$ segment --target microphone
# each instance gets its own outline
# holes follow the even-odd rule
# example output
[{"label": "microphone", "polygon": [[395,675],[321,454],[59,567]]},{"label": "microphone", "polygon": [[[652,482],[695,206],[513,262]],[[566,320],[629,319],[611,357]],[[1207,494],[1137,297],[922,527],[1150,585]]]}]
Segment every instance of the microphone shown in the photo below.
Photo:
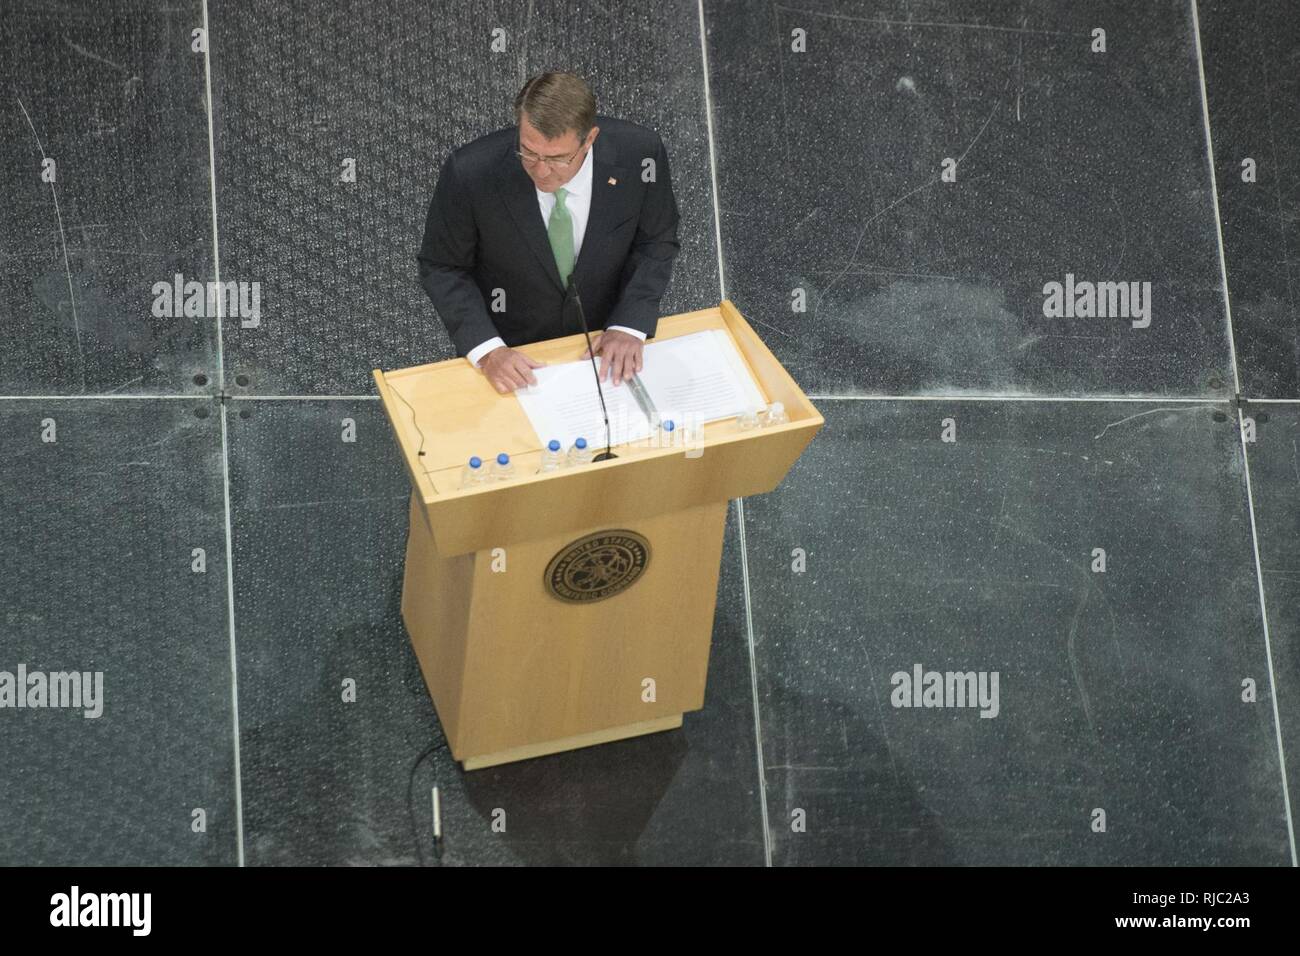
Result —
[{"label": "microphone", "polygon": [[572,294],[582,326],[588,349],[602,408],[607,439],[606,451],[593,457],[592,461],[601,461],[618,458],[611,450],[611,433],[608,414],[600,383],[600,379],[589,331],[573,274],[569,276],[566,291],[566,297]]}]

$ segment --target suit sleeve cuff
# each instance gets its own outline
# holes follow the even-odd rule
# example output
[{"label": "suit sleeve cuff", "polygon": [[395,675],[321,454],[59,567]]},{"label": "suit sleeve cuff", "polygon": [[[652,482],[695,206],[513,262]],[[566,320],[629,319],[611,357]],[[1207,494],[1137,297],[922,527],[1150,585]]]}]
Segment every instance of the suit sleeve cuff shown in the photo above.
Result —
[{"label": "suit sleeve cuff", "polygon": [[616,330],[626,332],[635,335],[644,342],[647,337],[646,333],[631,327],[616,325],[611,325],[607,327],[606,331]]},{"label": "suit sleeve cuff", "polygon": [[505,345],[504,341],[499,337],[493,337],[470,350],[466,356],[467,360],[477,369],[480,361],[487,354],[494,349]]}]

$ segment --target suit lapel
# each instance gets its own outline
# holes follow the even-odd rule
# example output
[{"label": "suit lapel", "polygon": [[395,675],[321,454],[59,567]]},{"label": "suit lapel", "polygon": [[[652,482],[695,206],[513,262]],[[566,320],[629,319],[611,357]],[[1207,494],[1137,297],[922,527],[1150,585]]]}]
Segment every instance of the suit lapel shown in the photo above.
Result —
[{"label": "suit lapel", "polygon": [[630,172],[617,164],[617,154],[608,130],[602,130],[593,145],[593,172],[591,188],[591,201],[583,244],[575,264],[574,271],[580,282],[587,275],[584,266],[589,268],[599,246],[611,229],[625,218],[624,199],[630,192],[629,180]]},{"label": "suit lapel", "polygon": [[564,291],[538,202],[535,185],[524,170],[515,152],[517,145],[515,140],[510,140],[498,170],[498,188],[506,206],[527,246],[555,286]]}]

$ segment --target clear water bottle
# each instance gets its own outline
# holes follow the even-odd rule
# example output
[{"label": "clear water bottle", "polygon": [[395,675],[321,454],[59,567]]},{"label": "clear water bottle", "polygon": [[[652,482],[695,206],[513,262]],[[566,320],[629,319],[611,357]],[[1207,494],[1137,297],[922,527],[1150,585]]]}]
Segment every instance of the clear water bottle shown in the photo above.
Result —
[{"label": "clear water bottle", "polygon": [[704,423],[692,416],[683,430],[682,439],[688,450],[687,457],[697,457],[702,453],[705,437]]},{"label": "clear water bottle", "polygon": [[565,464],[565,458],[561,451],[561,443],[557,440],[551,439],[542,453],[539,473],[546,473],[560,470]]},{"label": "clear water bottle", "polygon": [[738,418],[738,426],[739,430],[746,431],[758,428],[760,424],[760,409],[756,407],[748,407],[742,412]]},{"label": "clear water bottle", "polygon": [[481,459],[477,456],[472,456],[462,471],[461,488],[468,488],[480,486],[487,482],[487,470],[483,466]]},{"label": "clear water bottle", "polygon": [[593,459],[593,453],[589,447],[584,437],[578,437],[568,453],[568,460],[570,465],[573,466],[591,463]]},{"label": "clear water bottle", "polygon": [[514,477],[515,473],[514,466],[507,453],[502,452],[498,454],[492,465],[492,479],[496,481],[503,481]]},{"label": "clear water bottle", "polygon": [[782,402],[777,401],[772,403],[769,407],[763,419],[763,426],[771,426],[789,423],[789,419]]},{"label": "clear water bottle", "polygon": [[676,428],[675,423],[672,419],[665,419],[660,422],[659,429],[659,447],[673,447],[680,444],[678,432]]}]

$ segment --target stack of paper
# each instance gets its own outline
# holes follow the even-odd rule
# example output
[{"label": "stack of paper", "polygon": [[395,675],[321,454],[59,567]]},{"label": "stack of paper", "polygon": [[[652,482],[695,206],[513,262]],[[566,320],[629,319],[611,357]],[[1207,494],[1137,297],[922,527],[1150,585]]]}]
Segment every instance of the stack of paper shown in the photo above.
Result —
[{"label": "stack of paper", "polygon": [[[692,422],[701,424],[742,414],[747,408],[763,408],[768,404],[726,331],[708,330],[648,344],[644,347],[642,371],[615,387],[611,379],[601,382],[611,430],[611,444],[617,445],[649,438],[662,420],[672,419],[678,428]],[[578,437],[584,437],[592,448],[605,447],[605,425],[594,373],[590,359],[532,370],[539,384],[515,392],[539,438],[539,447],[556,438],[566,451]]]}]

